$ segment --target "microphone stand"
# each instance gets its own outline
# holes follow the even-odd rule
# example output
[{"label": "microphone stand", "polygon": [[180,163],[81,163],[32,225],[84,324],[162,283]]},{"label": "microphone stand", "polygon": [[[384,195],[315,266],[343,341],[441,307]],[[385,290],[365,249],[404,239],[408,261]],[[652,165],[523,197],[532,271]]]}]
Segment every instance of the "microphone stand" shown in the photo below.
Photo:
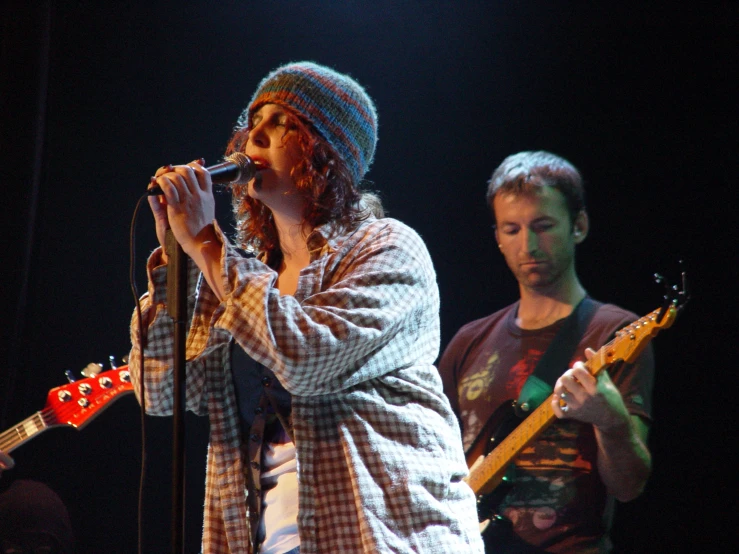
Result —
[{"label": "microphone stand", "polygon": [[184,473],[185,465],[184,432],[185,391],[186,375],[185,369],[186,357],[187,279],[187,258],[170,229],[166,232],[165,249],[168,257],[167,278],[167,309],[174,322],[173,391],[173,444],[172,467],[172,554],[180,554],[184,552],[184,491],[185,484]]},{"label": "microphone stand", "polygon": [[[172,474],[172,554],[183,554],[184,542],[184,474],[185,462],[184,439],[184,412],[186,408],[185,391],[186,374],[185,370],[186,354],[187,296],[187,269],[186,256],[170,230],[166,231],[165,248],[168,258],[167,281],[167,309],[174,322],[173,397],[173,451]],[[240,152],[234,152],[221,163],[207,168],[214,182],[221,183],[245,183],[255,177],[257,168],[252,159]],[[155,187],[148,190],[149,195],[163,194],[161,188]]]}]

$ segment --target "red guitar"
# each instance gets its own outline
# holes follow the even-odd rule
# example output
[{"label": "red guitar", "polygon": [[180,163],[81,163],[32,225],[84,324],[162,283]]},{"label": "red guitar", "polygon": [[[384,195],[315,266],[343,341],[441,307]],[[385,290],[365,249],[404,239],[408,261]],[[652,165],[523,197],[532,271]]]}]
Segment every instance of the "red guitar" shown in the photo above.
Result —
[{"label": "red guitar", "polygon": [[8,453],[40,433],[48,429],[66,425],[81,429],[115,400],[126,394],[133,393],[133,386],[130,381],[130,374],[126,365],[49,390],[45,408],[0,434],[0,452]]}]

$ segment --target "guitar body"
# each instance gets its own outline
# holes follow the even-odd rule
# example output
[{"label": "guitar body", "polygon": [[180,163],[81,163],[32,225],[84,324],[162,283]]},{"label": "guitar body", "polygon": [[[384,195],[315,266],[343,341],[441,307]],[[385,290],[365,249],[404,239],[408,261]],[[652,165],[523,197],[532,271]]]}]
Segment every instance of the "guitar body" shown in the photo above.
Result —
[{"label": "guitar body", "polygon": [[[482,456],[487,456],[497,445],[517,427],[521,420],[516,409],[516,401],[512,400],[501,405],[488,420],[466,453],[466,460],[469,468]],[[478,517],[480,521],[499,516],[497,508],[504,497],[510,491],[511,485],[504,475],[499,484],[490,492],[477,495]]]},{"label": "guitar body", "polygon": [[475,440],[465,453],[466,460],[469,468],[481,456],[486,456],[507,436],[516,428],[523,418],[518,415],[519,410],[516,409],[516,400],[510,400],[500,405],[489,418],[485,425],[478,434]]},{"label": "guitar body", "polygon": [[[486,554],[492,554],[496,552],[517,553],[538,552],[542,551],[521,541],[514,533],[512,522],[502,515],[499,511],[500,504],[513,487],[510,479],[515,467],[511,463],[500,481],[491,492],[478,494],[477,499],[478,520],[482,523],[487,520],[488,522],[482,533]],[[466,460],[470,468],[480,456],[486,456],[518,426],[526,414],[518,406],[516,400],[510,400],[501,405],[488,420],[476,439],[466,453]]]}]

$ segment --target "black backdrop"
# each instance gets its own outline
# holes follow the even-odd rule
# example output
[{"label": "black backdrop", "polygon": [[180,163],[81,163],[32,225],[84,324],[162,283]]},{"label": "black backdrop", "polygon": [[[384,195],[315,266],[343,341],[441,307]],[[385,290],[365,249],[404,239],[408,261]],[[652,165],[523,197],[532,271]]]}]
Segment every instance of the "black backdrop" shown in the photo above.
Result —
[{"label": "black backdrop", "polygon": [[[263,75],[289,60],[310,59],[354,75],[376,100],[380,117],[379,150],[368,177],[376,182],[390,214],[416,228],[425,239],[436,265],[442,297],[442,346],[463,323],[501,307],[516,298],[516,287],[495,248],[484,198],[485,181],[504,156],[523,149],[546,149],[565,156],[581,169],[587,182],[592,233],[577,255],[580,276],[590,294],[644,314],[658,306],[663,291],[650,279],[655,270],[676,278],[678,258],[687,260],[694,298],[677,324],[654,340],[658,360],[651,445],[655,470],[644,496],[619,508],[614,537],[621,552],[698,552],[734,536],[734,467],[731,461],[733,351],[736,260],[736,141],[737,4],[717,1],[698,8],[642,6],[598,8],[586,3],[522,2],[513,7],[503,2],[344,1],[220,2],[45,2],[25,0],[3,10],[0,86],[3,213],[2,376],[3,430],[42,408],[47,390],[64,382],[63,371],[128,352],[128,321],[134,305],[128,282],[129,227],[134,206],[156,166],[202,158],[217,162],[234,121]],[[136,551],[140,424],[136,401],[127,395],[81,432],[65,428],[48,432],[13,452],[18,466],[1,479],[35,478],[55,487],[70,508],[81,553]],[[150,433],[144,519],[145,552],[169,552],[169,419],[147,418]],[[207,423],[188,415],[188,552],[196,550],[201,525],[202,475]],[[139,229],[137,282],[144,287],[143,259],[155,243],[149,212],[144,212]],[[228,222],[228,200],[222,197],[218,217]]]}]

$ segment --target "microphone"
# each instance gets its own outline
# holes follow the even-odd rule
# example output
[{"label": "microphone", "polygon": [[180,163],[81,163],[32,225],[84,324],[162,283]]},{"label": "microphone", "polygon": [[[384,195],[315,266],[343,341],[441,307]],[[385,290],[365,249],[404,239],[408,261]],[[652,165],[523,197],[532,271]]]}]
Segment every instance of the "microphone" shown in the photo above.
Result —
[{"label": "microphone", "polygon": [[[240,152],[236,152],[225,158],[223,162],[206,168],[210,174],[213,183],[218,184],[247,184],[256,174],[256,165],[252,159],[246,155]],[[158,185],[147,190],[147,195],[151,196],[164,194],[162,190]]]}]

